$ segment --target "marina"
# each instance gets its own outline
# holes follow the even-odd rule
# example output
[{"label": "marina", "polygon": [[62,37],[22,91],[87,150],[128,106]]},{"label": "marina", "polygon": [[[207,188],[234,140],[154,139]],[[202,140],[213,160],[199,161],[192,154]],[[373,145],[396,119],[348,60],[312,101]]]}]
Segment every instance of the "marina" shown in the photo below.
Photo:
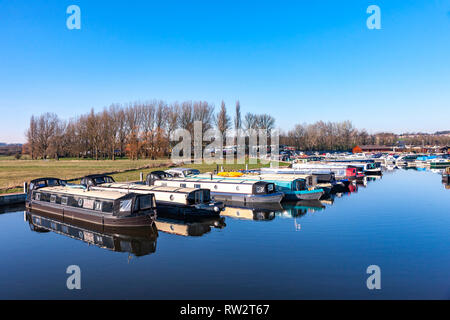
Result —
[{"label": "marina", "polygon": [[[74,293],[61,286],[66,266],[75,262],[83,269],[83,296],[110,299],[165,299],[196,299],[215,298],[257,299],[302,298],[333,299],[338,298],[360,299],[373,298],[374,293],[366,289],[365,284],[367,265],[378,264],[383,272],[383,290],[377,292],[377,298],[384,299],[447,299],[450,267],[448,197],[443,171],[405,167],[405,169],[384,170],[382,176],[367,178],[364,184],[350,184],[347,189],[330,195],[324,200],[273,203],[265,204],[229,202],[217,218],[197,220],[193,219],[172,219],[157,216],[152,225],[134,228],[113,228],[93,223],[67,219],[63,216],[38,211],[14,208],[0,215],[0,240],[10,245],[0,248],[0,254],[9,256],[0,267],[0,282],[10,290],[0,292],[1,298],[73,298]],[[34,265],[25,274],[21,266]],[[23,255],[26,246],[28,254]]]}]

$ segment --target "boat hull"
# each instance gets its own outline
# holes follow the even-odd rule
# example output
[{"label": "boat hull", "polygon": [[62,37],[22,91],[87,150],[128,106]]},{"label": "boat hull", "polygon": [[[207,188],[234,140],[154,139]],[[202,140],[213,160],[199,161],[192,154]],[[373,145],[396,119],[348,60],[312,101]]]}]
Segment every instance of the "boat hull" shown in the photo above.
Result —
[{"label": "boat hull", "polygon": [[172,203],[168,203],[157,201],[158,216],[176,219],[184,219],[189,217],[201,219],[204,218],[219,217],[220,213],[223,209],[223,203],[221,206],[217,206],[216,212],[213,208],[197,208],[196,206],[180,205],[175,205]]},{"label": "boat hull", "polygon": [[367,170],[364,172],[366,176],[367,175],[382,175],[382,173],[381,169],[376,169],[370,170],[371,169]]},{"label": "boat hull", "polygon": [[253,203],[280,203],[284,197],[284,193],[280,192],[274,192],[276,193],[257,195],[245,194],[227,193],[215,192],[211,192],[211,196],[213,196],[216,201],[234,202]]},{"label": "boat hull", "polygon": [[288,201],[309,200],[318,200],[326,193],[321,189],[317,189],[319,190],[303,191],[289,192],[285,193],[285,196],[283,200]]},{"label": "boat hull", "polygon": [[110,228],[125,228],[144,227],[153,224],[156,214],[135,216],[129,217],[119,217],[111,216],[80,208],[67,207],[36,201],[26,202],[26,209],[47,214],[57,217],[61,217],[66,221],[70,223],[71,221],[76,222],[82,222],[100,225]]}]

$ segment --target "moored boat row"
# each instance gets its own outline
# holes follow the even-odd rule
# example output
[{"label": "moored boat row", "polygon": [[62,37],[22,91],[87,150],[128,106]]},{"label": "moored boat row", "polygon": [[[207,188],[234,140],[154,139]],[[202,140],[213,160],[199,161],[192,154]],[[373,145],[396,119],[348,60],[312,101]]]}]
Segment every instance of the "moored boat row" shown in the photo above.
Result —
[{"label": "moored boat row", "polygon": [[109,175],[90,175],[83,178],[80,184],[70,184],[55,178],[45,178],[33,180],[30,184],[26,205],[28,209],[45,212],[68,219],[88,222],[107,227],[135,227],[152,224],[157,216],[173,219],[194,217],[207,219],[224,215],[233,210],[226,207],[230,203],[239,203],[239,207],[266,204],[278,204],[283,201],[314,201],[330,199],[330,195],[350,192],[357,183],[366,183],[367,177],[381,175],[381,163],[362,158],[357,160],[341,159],[333,159],[296,163],[287,168],[265,168],[235,172],[220,172],[201,174],[199,170],[187,168],[173,168],[166,171],[154,171],[149,173],[144,181],[129,183],[118,183]]}]

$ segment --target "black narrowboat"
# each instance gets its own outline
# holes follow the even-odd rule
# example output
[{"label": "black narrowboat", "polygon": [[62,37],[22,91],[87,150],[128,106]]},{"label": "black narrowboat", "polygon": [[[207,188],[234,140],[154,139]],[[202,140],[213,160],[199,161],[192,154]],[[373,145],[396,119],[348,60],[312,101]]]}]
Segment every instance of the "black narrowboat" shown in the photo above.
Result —
[{"label": "black narrowboat", "polygon": [[153,195],[149,194],[123,193],[115,191],[94,191],[84,187],[75,185],[71,186],[67,185],[65,181],[54,178],[42,178],[31,181],[27,196],[26,207],[28,210],[39,211],[57,216],[61,216],[68,221],[82,221],[102,225],[108,227],[142,227],[153,223],[156,216],[156,203]]}]

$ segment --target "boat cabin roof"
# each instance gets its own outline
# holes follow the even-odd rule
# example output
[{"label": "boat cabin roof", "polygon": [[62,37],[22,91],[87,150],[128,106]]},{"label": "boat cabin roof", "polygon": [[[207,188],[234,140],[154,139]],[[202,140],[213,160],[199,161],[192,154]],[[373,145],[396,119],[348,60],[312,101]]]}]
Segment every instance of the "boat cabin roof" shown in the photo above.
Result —
[{"label": "boat cabin roof", "polygon": [[116,191],[110,190],[104,191],[90,190],[77,188],[73,188],[61,186],[56,186],[52,187],[48,187],[42,188],[37,192],[51,192],[68,195],[69,196],[78,196],[91,197],[109,200],[116,200],[127,196],[123,193]]},{"label": "boat cabin roof", "polygon": [[45,178],[41,178],[35,179],[30,181],[30,184],[33,184],[39,187],[59,185],[63,185],[67,182],[64,180],[62,180],[58,178],[48,177],[43,177]]},{"label": "boat cabin roof", "polygon": [[178,167],[176,168],[171,168],[165,171],[166,172],[175,171],[173,172],[177,172],[194,171],[198,171],[200,170],[190,168]]},{"label": "boat cabin roof", "polygon": [[174,187],[164,186],[151,186],[139,184],[116,183],[106,183],[99,186],[114,189],[129,189],[130,191],[137,190],[141,191],[158,192],[179,193],[183,193],[187,194],[199,190],[203,189],[195,188]]},{"label": "boat cabin roof", "polygon": [[257,181],[241,180],[222,179],[214,179],[212,180],[208,178],[197,178],[199,179],[193,178],[170,178],[161,180],[162,181],[166,180],[169,181],[181,182],[202,183],[212,183],[216,184],[218,183],[231,184],[252,185],[257,184],[266,183],[265,181],[261,180]]}]

